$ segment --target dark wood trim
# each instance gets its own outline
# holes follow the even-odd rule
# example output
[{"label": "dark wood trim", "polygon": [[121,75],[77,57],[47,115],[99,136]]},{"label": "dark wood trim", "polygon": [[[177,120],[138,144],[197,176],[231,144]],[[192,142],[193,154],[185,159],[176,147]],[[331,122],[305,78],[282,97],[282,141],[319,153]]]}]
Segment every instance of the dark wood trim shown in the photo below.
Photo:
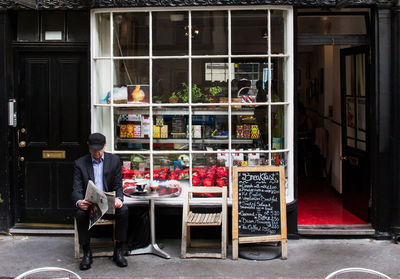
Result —
[{"label": "dark wood trim", "polygon": [[319,34],[315,35],[297,35],[297,39],[298,45],[370,45],[370,40],[368,35],[322,35]]},{"label": "dark wood trim", "polygon": [[391,87],[391,69],[393,60],[391,56],[391,10],[387,8],[375,10],[375,37],[373,69],[375,69],[375,75],[374,94],[371,100],[372,105],[372,115],[373,119],[371,127],[372,152],[371,161],[371,174],[372,192],[373,223],[378,237],[386,235],[389,230],[392,212],[392,207],[394,200],[392,194],[392,174],[390,170],[392,152],[393,152],[390,140],[392,131],[391,122],[391,100],[392,96]]},{"label": "dark wood trim", "polygon": [[9,151],[8,146],[8,75],[8,71],[7,67],[8,63],[8,32],[7,13],[0,13],[0,120],[0,163],[0,231],[7,231],[10,223],[10,194],[8,166]]},{"label": "dark wood trim", "polygon": [[112,8],[135,7],[174,7],[197,6],[240,6],[263,5],[285,5],[299,7],[336,7],[340,8],[347,7],[369,6],[374,5],[380,7],[394,5],[394,1],[386,0],[377,1],[369,0],[347,0],[345,1],[333,0],[251,0],[243,1],[245,0],[154,0],[150,1],[146,0],[87,0],[62,0],[58,1],[42,0],[36,0],[33,4],[32,1],[27,1],[24,5],[24,1],[20,1],[4,0],[0,0],[0,9],[27,9],[50,10],[58,9],[71,10],[87,10],[93,8]]},{"label": "dark wood trim", "polygon": [[393,215],[391,227],[394,234],[396,234],[396,239],[400,240],[400,174],[399,170],[400,162],[400,131],[399,127],[400,119],[400,97],[398,93],[400,92],[400,16],[400,6],[393,7],[392,20],[392,51],[393,71],[391,80],[393,81],[392,90],[393,93],[392,110],[393,111],[391,125],[393,134],[391,146],[394,148],[393,153],[392,165],[393,181],[393,195],[394,199],[393,206]]}]

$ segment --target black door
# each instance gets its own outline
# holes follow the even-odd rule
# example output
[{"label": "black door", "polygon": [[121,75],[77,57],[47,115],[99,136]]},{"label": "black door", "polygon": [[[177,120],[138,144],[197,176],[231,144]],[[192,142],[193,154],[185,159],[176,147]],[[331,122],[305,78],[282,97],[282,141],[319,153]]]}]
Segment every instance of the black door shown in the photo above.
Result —
[{"label": "black door", "polygon": [[369,209],[370,185],[368,149],[369,148],[368,133],[368,100],[370,84],[369,74],[368,59],[369,51],[368,47],[356,47],[341,50],[341,91],[342,97],[341,101],[342,107],[342,154],[341,158],[342,162],[343,194],[343,207],[352,213],[365,221],[369,221]]},{"label": "black door", "polygon": [[71,198],[73,163],[75,159],[87,152],[86,141],[89,131],[89,97],[87,53],[83,52],[17,52],[16,57],[16,88],[18,96],[18,115],[19,169],[20,177],[18,182],[19,212],[19,222],[26,223],[36,222],[43,223],[72,223],[72,213]]}]

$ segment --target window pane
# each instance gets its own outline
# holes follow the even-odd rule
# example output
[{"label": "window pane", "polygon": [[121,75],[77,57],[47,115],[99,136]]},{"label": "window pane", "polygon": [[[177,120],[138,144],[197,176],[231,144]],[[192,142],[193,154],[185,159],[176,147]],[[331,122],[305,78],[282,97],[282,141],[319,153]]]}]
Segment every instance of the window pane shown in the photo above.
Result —
[{"label": "window pane", "polygon": [[[149,60],[133,60],[119,59],[114,61],[114,66],[113,97],[114,103],[127,103],[128,101],[134,103],[149,103]],[[133,92],[136,89],[136,85],[141,85],[142,87]],[[141,95],[131,95],[136,93]],[[128,99],[128,93],[130,94]]]},{"label": "window pane", "polygon": [[270,11],[271,15],[271,52],[275,54],[285,53],[285,36],[286,38],[285,29],[285,24],[286,12],[281,10],[272,10]]},{"label": "window pane", "polygon": [[221,59],[192,59],[192,103],[227,103],[228,97],[229,64],[227,59],[219,58]]},{"label": "window pane", "polygon": [[[64,40],[64,19],[65,13],[63,12],[57,12],[51,11],[53,12],[43,12],[42,15],[42,40]],[[54,36],[49,36],[49,32],[51,32],[56,35]],[[57,34],[61,34],[59,38]]]},{"label": "window pane", "polygon": [[193,154],[193,159],[192,182],[193,186],[220,186],[218,187],[229,186],[229,172],[228,163],[229,153],[222,152],[217,154]]},{"label": "window pane", "polygon": [[153,110],[153,150],[189,150],[189,140],[187,135],[188,115],[189,111],[187,107],[170,107],[158,108],[154,107]]},{"label": "window pane", "polygon": [[29,12],[23,11],[25,12],[18,12],[17,19],[17,40],[20,41],[39,41],[39,14],[36,12]]},{"label": "window pane", "polygon": [[107,143],[106,146],[106,151],[110,152],[112,148],[111,139],[111,130],[113,127],[111,121],[111,108],[109,107],[96,107],[95,106],[94,111],[95,116],[93,120],[94,121],[94,125],[93,132],[98,132],[103,134],[106,138]]},{"label": "window pane", "polygon": [[72,42],[88,42],[89,40],[89,33],[90,35],[88,21],[89,23],[89,14],[86,12],[75,12],[71,11],[67,13],[67,41]]},{"label": "window pane", "polygon": [[313,16],[298,16],[298,33],[301,34],[367,34],[366,24],[364,15],[338,15],[334,16],[320,15]]},{"label": "window pane", "polygon": [[267,113],[267,106],[246,106],[234,105],[232,109],[232,148],[244,148],[248,149],[253,148],[257,148],[261,150],[268,150],[268,140],[267,133],[268,131],[267,126],[268,122]]},{"label": "window pane", "polygon": [[97,60],[94,64],[94,74],[95,82],[94,86],[95,90],[95,103],[110,103],[111,97],[110,91],[111,89],[111,82],[110,77],[111,65],[110,60]]},{"label": "window pane", "polygon": [[[181,84],[184,83],[187,87],[188,81],[188,60],[184,59],[162,59],[158,60],[153,60],[153,102],[172,103],[176,102],[183,103],[188,103],[188,95],[184,93],[185,86]],[[181,94],[178,93],[179,90]]]},{"label": "window pane", "polygon": [[149,18],[148,13],[116,13],[113,15],[114,27],[114,33],[113,46],[114,56],[147,56],[149,53]]},{"label": "window pane", "polygon": [[287,92],[287,90],[286,86],[288,82],[287,80],[288,74],[286,68],[286,59],[284,58],[272,58],[271,61],[271,69],[270,73],[271,77],[271,89],[272,93],[271,98],[271,102],[283,102],[287,101],[289,92]]},{"label": "window pane", "polygon": [[152,12],[153,30],[153,55],[157,56],[188,55],[188,12]]},{"label": "window pane", "polygon": [[114,122],[115,150],[150,150],[150,145],[151,121],[149,115],[149,108],[115,108],[114,113]]},{"label": "window pane", "polygon": [[223,55],[228,53],[228,29],[227,25],[228,21],[227,11],[207,11],[203,12],[192,12],[192,55]]},{"label": "window pane", "polygon": [[103,57],[110,56],[110,14],[100,13],[101,14],[96,14],[95,17],[96,22],[94,32],[95,50],[94,48],[95,57]]},{"label": "window pane", "polygon": [[282,105],[271,105],[271,119],[270,123],[271,127],[271,150],[285,149],[286,147],[286,137],[285,135],[286,123],[288,120],[286,116],[286,106]]},{"label": "window pane", "polygon": [[223,109],[209,108],[204,107],[198,108],[193,108],[192,123],[192,150],[207,150],[209,151],[221,149],[227,149],[229,146],[229,133],[228,112],[227,108]]},{"label": "window pane", "polygon": [[268,50],[267,29],[268,23],[267,19],[268,15],[267,11],[233,11],[231,15],[231,20],[232,28],[231,26],[232,39],[231,37],[232,45],[232,54],[236,55],[241,54],[266,54]]}]

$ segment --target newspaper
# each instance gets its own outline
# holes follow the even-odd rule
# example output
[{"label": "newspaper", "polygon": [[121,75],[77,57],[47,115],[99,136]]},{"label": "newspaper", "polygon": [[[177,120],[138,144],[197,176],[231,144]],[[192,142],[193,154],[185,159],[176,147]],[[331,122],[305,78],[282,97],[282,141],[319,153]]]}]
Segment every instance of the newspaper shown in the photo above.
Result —
[{"label": "newspaper", "polygon": [[105,192],[97,188],[93,182],[93,181],[89,180],[88,183],[85,196],[85,200],[90,202],[93,204],[89,208],[89,229],[105,214],[115,214],[114,201],[115,203],[115,192]]}]

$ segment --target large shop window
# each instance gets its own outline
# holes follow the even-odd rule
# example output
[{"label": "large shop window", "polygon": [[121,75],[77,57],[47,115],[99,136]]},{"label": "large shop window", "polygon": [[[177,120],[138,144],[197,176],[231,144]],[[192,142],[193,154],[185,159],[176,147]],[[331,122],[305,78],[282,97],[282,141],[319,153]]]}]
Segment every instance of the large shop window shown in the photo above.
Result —
[{"label": "large shop window", "polygon": [[[293,16],[292,8],[258,7],[251,10],[233,8],[221,9],[133,10],[94,10],[91,15],[92,59],[92,132],[103,132],[108,139],[107,150],[121,156],[125,181],[144,179],[150,181],[178,183],[181,187],[198,186],[227,185],[232,194],[232,166],[280,165],[285,167],[287,188],[287,201],[291,202],[293,198]],[[180,203],[179,197],[172,202]]]}]

